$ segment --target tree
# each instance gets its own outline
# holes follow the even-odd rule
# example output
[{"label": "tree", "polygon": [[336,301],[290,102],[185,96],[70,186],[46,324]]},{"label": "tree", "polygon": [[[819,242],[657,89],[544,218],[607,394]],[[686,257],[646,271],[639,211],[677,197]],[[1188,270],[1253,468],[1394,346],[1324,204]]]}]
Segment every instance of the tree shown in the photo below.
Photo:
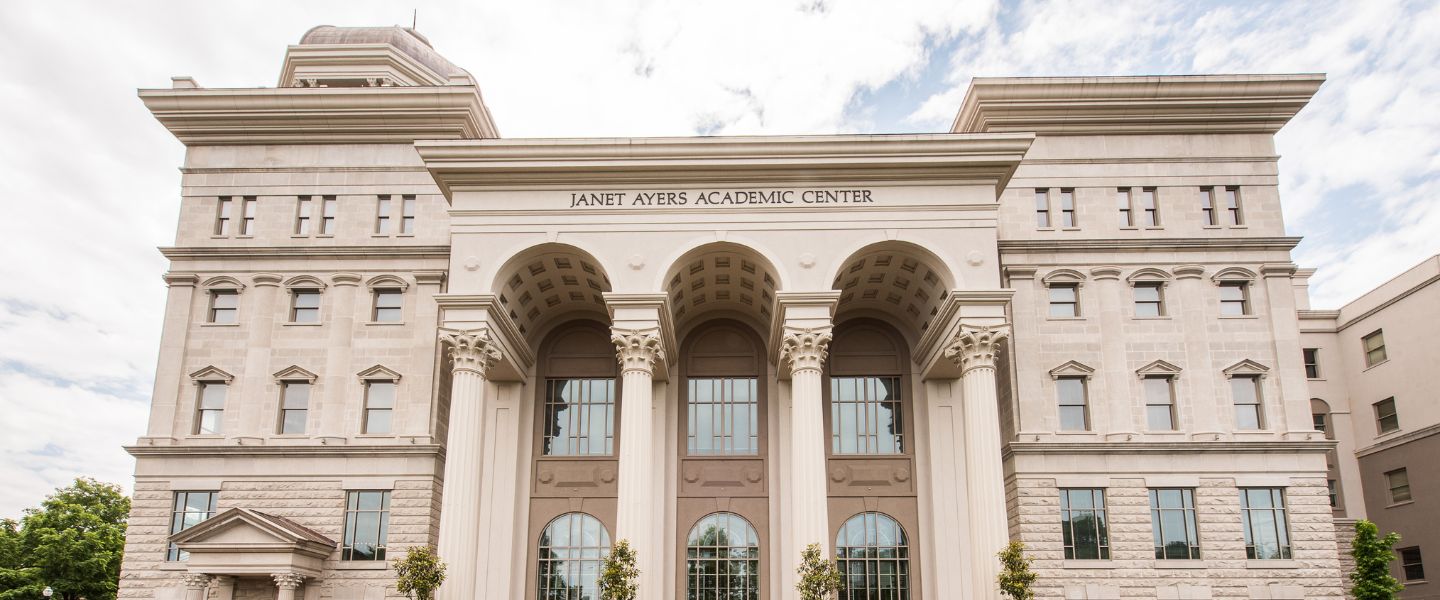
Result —
[{"label": "tree", "polygon": [[819,545],[811,543],[802,552],[802,561],[797,569],[798,579],[796,588],[799,593],[801,600],[824,600],[831,597],[840,590],[843,581],[840,572],[833,562],[823,559]]},{"label": "tree", "polygon": [[1031,600],[1035,597],[1030,587],[1038,576],[1029,568],[1033,559],[1024,555],[1024,542],[1012,541],[997,554],[1002,568],[997,577],[997,582],[1002,593],[1013,600]]},{"label": "tree", "polygon": [[622,539],[613,548],[603,562],[598,582],[600,596],[598,600],[634,600],[638,592],[638,585],[636,581],[640,573],[636,565],[636,554],[627,541]]},{"label": "tree", "polygon": [[63,600],[113,600],[116,596],[130,502],[117,485],[102,483],[90,478],[77,478],[71,486],[58,489],[37,508],[27,509],[17,528],[13,520],[0,523],[0,595],[0,600],[37,599],[45,586],[53,588],[56,598]]},{"label": "tree", "polygon": [[439,588],[446,578],[447,566],[438,556],[431,546],[413,546],[408,548],[405,557],[395,563],[394,568],[397,574],[396,583],[398,591],[412,600],[433,600],[434,591]]},{"label": "tree", "polygon": [[1356,522],[1356,534],[1352,544],[1351,552],[1355,562],[1355,570],[1349,575],[1353,585],[1351,593],[1355,600],[1393,600],[1404,587],[1390,574],[1389,563],[1396,559],[1392,548],[1401,538],[1396,532],[1387,533],[1382,539],[1378,534],[1378,527],[1370,521],[1362,519]]}]

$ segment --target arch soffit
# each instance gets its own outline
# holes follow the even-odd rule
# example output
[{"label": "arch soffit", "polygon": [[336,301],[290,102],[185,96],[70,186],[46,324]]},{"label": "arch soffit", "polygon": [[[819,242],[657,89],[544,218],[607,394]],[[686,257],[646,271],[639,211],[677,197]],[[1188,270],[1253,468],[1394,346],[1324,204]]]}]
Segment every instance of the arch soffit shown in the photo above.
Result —
[{"label": "arch soffit", "polygon": [[728,234],[721,240],[712,234],[693,238],[680,245],[677,249],[666,256],[663,262],[664,270],[657,270],[657,279],[653,282],[652,290],[665,290],[674,270],[697,255],[712,251],[730,251],[742,254],[749,253],[758,258],[769,267],[775,278],[777,290],[784,290],[786,282],[792,281],[784,263],[777,255],[766,246],[750,238]]},{"label": "arch soffit", "polygon": [[959,269],[948,260],[916,242],[898,238],[892,239],[877,235],[848,246],[844,252],[835,252],[832,256],[832,263],[829,269],[830,276],[828,280],[832,283],[844,275],[846,270],[857,258],[878,252],[888,251],[903,254],[908,253],[926,262],[938,275],[945,290],[954,289],[963,284],[958,275]]},{"label": "arch soffit", "polygon": [[603,263],[587,250],[571,244],[555,242],[547,242],[527,246],[513,253],[496,271],[490,289],[513,322],[534,348],[553,330],[576,318],[609,320],[603,294],[612,291],[611,278]]},{"label": "arch soffit", "polygon": [[956,283],[955,275],[946,261],[927,249],[904,240],[885,240],[864,245],[847,255],[832,275],[831,288],[841,292],[837,315],[864,307],[895,316],[887,321],[905,323],[898,328],[918,337],[929,328]]},{"label": "arch soffit", "polygon": [[727,239],[722,241],[711,240],[692,247],[676,255],[663,272],[663,277],[657,282],[658,290],[665,294],[678,333],[685,334],[695,325],[707,321],[721,313],[727,313],[732,317],[743,315],[739,320],[760,325],[759,330],[768,332],[770,323],[778,316],[777,293],[784,288],[785,279],[770,253],[762,248]]}]

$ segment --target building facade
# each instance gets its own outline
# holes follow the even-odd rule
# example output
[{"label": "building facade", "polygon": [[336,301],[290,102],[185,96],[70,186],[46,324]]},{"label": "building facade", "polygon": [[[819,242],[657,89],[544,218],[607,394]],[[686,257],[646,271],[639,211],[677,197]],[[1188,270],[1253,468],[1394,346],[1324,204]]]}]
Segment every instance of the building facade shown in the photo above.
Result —
[{"label": "building facade", "polygon": [[120,590],[123,598],[398,598],[389,564],[411,546],[434,545],[450,566],[443,598],[593,599],[600,559],[622,538],[638,551],[641,598],[792,598],[801,550],[814,543],[846,573],[844,599],[997,599],[995,554],[1010,540],[1023,540],[1035,562],[1039,598],[1326,598],[1342,596],[1326,460],[1337,444],[1315,429],[1302,349],[1298,274],[1282,220],[1273,136],[1320,88],[1321,75],[976,79],[947,134],[593,139],[500,138],[474,79],[403,28],[316,28],[288,50],[277,88],[207,90],[188,77],[139,96],[186,148],[177,242],[167,249],[169,294],[149,430],[131,448],[138,475]]},{"label": "building facade", "polygon": [[[1338,444],[1328,459],[1331,503],[1340,530],[1348,529],[1355,519],[1370,519],[1384,532],[1396,531],[1402,536],[1392,574],[1406,586],[1400,597],[1408,599],[1440,598],[1440,590],[1427,584],[1424,557],[1440,555],[1440,531],[1429,518],[1440,510],[1440,482],[1434,460],[1440,453],[1440,406],[1428,377],[1440,363],[1440,322],[1435,317],[1440,298],[1440,256],[1434,256],[1337,310],[1311,310],[1303,303],[1299,312],[1314,423]],[[1311,271],[1303,269],[1297,282],[1303,286]]]}]

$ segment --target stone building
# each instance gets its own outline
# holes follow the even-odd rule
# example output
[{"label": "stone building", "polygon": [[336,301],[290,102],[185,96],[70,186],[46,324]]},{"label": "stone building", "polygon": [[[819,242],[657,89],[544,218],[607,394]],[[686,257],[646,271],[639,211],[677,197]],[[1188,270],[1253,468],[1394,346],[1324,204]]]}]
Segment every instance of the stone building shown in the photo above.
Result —
[{"label": "stone building", "polygon": [[122,598],[398,598],[388,564],[412,545],[434,544],[450,566],[444,599],[594,598],[594,573],[612,543],[625,538],[639,551],[641,598],[794,598],[794,568],[803,547],[816,543],[846,571],[844,599],[995,599],[996,551],[1017,538],[1036,560],[1039,598],[1330,598],[1342,595],[1325,457],[1336,445],[1313,427],[1297,311],[1297,271],[1282,221],[1273,135],[1309,101],[1324,79],[1317,75],[976,79],[947,134],[593,139],[502,139],[473,78],[410,29],[317,27],[288,49],[277,88],[212,90],[178,77],[171,89],[141,90],[141,101],[186,147],[176,244],[167,248],[169,294],[149,430],[131,448],[138,476],[120,591]]}]

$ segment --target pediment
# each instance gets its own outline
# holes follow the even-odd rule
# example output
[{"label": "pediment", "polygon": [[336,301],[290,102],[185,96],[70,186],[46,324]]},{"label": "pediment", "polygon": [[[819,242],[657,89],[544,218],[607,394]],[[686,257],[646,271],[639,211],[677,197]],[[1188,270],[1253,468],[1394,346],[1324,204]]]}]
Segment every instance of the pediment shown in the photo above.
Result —
[{"label": "pediment", "polygon": [[401,377],[400,373],[378,364],[360,372],[357,374],[360,379],[366,381],[376,381],[376,380],[397,382]]},{"label": "pediment", "polygon": [[190,550],[197,546],[236,548],[240,547],[267,548],[278,546],[318,546],[333,550],[336,543],[328,538],[285,518],[247,509],[233,508],[222,512],[198,524],[171,536],[170,540],[185,549]]},{"label": "pediment", "polygon": [[1088,378],[1092,376],[1096,369],[1072,360],[1062,364],[1050,370],[1049,373],[1054,380],[1063,377],[1081,377]]},{"label": "pediment", "polygon": [[193,381],[222,381],[226,383],[233,381],[234,376],[212,365],[203,368],[191,373],[189,376]]},{"label": "pediment", "polygon": [[274,378],[278,381],[305,381],[313,384],[318,379],[317,375],[296,365],[293,365],[273,374]]},{"label": "pediment", "polygon": [[1227,377],[1256,375],[1262,376],[1268,373],[1269,368],[1261,364],[1249,359],[1245,359],[1237,363],[1228,367],[1222,371]]},{"label": "pediment", "polygon": [[1173,364],[1163,360],[1156,360],[1136,370],[1137,375],[1141,377],[1152,376],[1167,376],[1178,377],[1181,371],[1179,367]]}]

